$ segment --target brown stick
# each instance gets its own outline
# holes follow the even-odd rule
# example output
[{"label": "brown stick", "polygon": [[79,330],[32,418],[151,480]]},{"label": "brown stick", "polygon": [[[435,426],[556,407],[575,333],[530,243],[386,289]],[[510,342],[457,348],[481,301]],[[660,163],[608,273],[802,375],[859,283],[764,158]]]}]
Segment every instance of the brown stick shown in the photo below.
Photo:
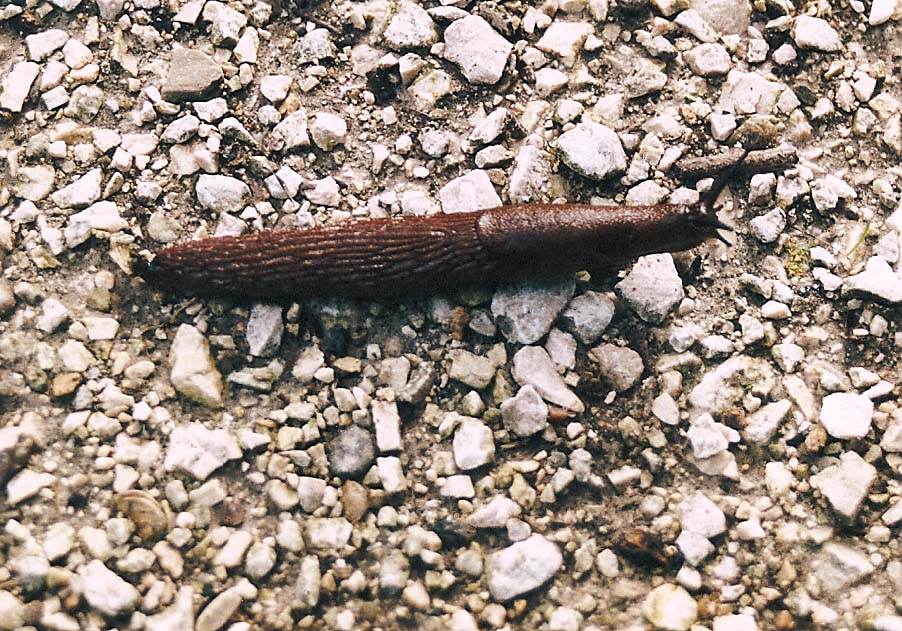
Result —
[{"label": "brown stick", "polygon": [[[707,177],[721,173],[738,162],[744,151],[740,149],[731,149],[716,155],[680,159],[675,165],[678,175],[683,178],[696,179]],[[748,174],[776,171],[791,167],[797,163],[798,157],[796,149],[789,145],[781,145],[770,149],[751,151],[737,170],[739,173]]]}]

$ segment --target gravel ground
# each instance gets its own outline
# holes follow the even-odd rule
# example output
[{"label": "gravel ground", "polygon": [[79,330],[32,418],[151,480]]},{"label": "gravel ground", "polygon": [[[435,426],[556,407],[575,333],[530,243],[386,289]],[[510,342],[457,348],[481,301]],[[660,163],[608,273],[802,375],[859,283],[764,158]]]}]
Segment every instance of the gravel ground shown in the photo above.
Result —
[{"label": "gravel ground", "polygon": [[[0,10],[0,255],[0,629],[80,630],[479,629],[615,630],[902,629],[902,563],[896,529],[902,520],[902,410],[899,406],[902,189],[899,1],[679,0],[550,0],[542,4],[456,0],[264,4],[253,0],[9,0]],[[133,276],[131,264],[170,243],[272,228],[485,208],[508,202],[695,203],[717,173],[692,171],[685,160],[723,154],[750,126],[772,130],[785,161],[755,174],[734,176],[719,201],[719,217],[736,228],[732,247],[713,241],[688,253],[646,256],[625,269],[396,303],[359,303],[299,296],[295,305],[244,304],[169,295]]]}]

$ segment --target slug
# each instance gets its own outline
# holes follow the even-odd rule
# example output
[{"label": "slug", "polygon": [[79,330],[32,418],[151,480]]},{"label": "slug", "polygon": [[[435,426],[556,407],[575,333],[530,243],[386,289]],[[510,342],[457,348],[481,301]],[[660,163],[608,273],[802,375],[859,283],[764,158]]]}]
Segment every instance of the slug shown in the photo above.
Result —
[{"label": "slug", "polygon": [[465,286],[498,284],[530,277],[612,266],[648,254],[689,250],[712,238],[721,238],[717,230],[731,230],[714,215],[713,203],[731,173],[745,157],[718,177],[704,203],[694,205],[596,206],[581,204],[510,205],[462,213],[370,219],[309,228],[266,231],[247,235],[204,239],[164,248],[151,261],[137,260],[135,272],[151,284],[181,293],[206,296],[225,296],[242,300],[295,300],[316,296],[338,296],[368,299],[382,299],[448,291]]}]

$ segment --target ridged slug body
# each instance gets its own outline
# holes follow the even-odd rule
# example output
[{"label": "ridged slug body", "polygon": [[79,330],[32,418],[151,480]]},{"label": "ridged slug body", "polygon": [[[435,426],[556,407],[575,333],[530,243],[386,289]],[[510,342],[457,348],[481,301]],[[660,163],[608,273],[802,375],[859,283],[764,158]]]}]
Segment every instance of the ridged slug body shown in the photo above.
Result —
[{"label": "ridged slug body", "polygon": [[717,220],[709,205],[599,206],[576,204],[514,205],[463,213],[371,219],[310,228],[267,231],[242,236],[210,238],[165,248],[149,263],[139,260],[136,271],[146,280],[165,289],[189,294],[255,300],[297,300],[314,296],[341,296],[361,298],[390,298],[445,291],[469,285],[492,285],[530,277],[618,264],[646,254],[689,250],[728,228]]}]

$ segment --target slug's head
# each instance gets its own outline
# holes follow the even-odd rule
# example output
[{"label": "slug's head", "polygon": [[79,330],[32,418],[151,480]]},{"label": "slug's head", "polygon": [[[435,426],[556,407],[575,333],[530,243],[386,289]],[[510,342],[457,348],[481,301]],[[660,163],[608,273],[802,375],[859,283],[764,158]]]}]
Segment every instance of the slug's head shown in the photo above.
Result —
[{"label": "slug's head", "polygon": [[702,206],[666,206],[638,207],[629,210],[638,217],[627,232],[618,235],[619,251],[625,254],[622,258],[629,259],[649,254],[686,251],[697,247],[709,239],[716,238],[731,246],[731,243],[719,232],[733,230],[718,219],[714,213],[710,213]]},{"label": "slug's head", "polygon": [[718,239],[728,246],[733,245],[722,233],[723,231],[732,232],[733,228],[725,224],[716,217],[715,202],[731,177],[745,161],[755,144],[750,143],[732,166],[720,173],[705,196],[695,205],[684,207],[681,212],[674,214],[669,220],[660,222],[664,232],[669,232],[669,236],[661,234],[661,242],[668,241],[671,248],[665,251],[679,251],[691,249],[712,238]]},{"label": "slug's head", "polygon": [[694,233],[698,235],[697,239],[700,243],[709,239],[714,238],[719,240],[728,246],[732,246],[732,242],[727,239],[722,233],[724,231],[729,232],[733,232],[733,228],[719,220],[714,212],[710,211],[705,207],[696,206],[690,207],[686,215],[686,221]]}]

